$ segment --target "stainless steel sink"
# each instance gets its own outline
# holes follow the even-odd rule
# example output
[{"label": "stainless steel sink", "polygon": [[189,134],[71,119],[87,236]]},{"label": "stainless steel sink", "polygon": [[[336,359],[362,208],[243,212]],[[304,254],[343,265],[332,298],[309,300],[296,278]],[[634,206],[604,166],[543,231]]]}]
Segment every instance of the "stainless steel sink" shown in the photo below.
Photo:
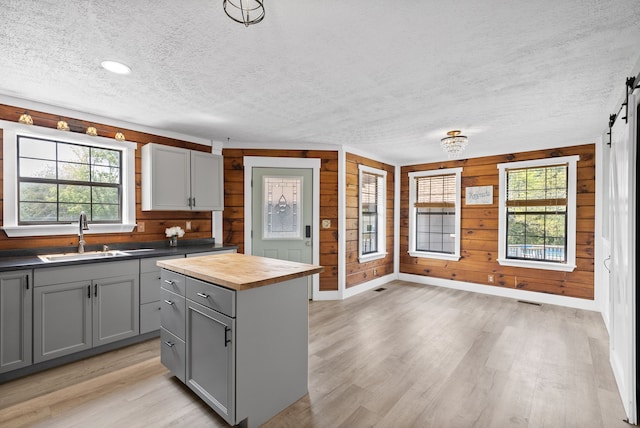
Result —
[{"label": "stainless steel sink", "polygon": [[109,258],[128,255],[128,253],[123,251],[115,250],[110,250],[108,251],[96,251],[80,253],[70,253],[56,254],[42,255],[38,256],[41,260],[48,263],[51,262],[57,262],[74,261],[92,259],[98,259]]},{"label": "stainless steel sink", "polygon": [[121,251],[128,254],[134,254],[143,252],[154,251],[154,248],[141,248],[141,249],[123,250]]}]

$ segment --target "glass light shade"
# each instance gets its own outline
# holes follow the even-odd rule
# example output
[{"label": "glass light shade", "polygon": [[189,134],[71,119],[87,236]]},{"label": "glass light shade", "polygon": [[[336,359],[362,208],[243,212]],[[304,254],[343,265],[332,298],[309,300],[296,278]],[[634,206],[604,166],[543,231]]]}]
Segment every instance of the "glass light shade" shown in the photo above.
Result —
[{"label": "glass light shade", "polygon": [[223,8],[228,17],[237,22],[242,23],[247,27],[250,25],[258,23],[262,21],[265,15],[265,11],[262,0],[223,0]]},{"label": "glass light shade", "polygon": [[86,129],[86,134],[92,136],[97,136],[97,129],[95,127],[91,126]]},{"label": "glass light shade", "polygon": [[22,114],[19,119],[19,123],[29,125],[33,125],[33,120],[31,116],[26,112]]},{"label": "glass light shade", "polygon": [[461,135],[459,130],[447,132],[447,137],[441,139],[441,146],[443,150],[447,153],[449,158],[457,158],[465,149],[468,143],[468,137]]},{"label": "glass light shade", "polygon": [[70,130],[69,126],[66,121],[62,120],[61,120],[57,122],[57,129],[60,130],[64,131],[68,131]]},{"label": "glass light shade", "polygon": [[121,132],[117,132],[114,138],[118,141],[125,141],[125,137],[123,133]]}]

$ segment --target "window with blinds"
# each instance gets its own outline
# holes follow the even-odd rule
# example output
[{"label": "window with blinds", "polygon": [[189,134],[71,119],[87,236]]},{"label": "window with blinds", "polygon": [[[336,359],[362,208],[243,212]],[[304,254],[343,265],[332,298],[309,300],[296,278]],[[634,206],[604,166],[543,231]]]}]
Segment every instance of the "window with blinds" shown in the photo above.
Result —
[{"label": "window with blinds", "polygon": [[565,263],[567,259],[567,227],[568,181],[568,164],[512,169],[506,169],[506,257],[510,259],[532,260],[559,263]]},{"label": "window with blinds", "polygon": [[372,168],[366,167],[361,165],[359,168],[359,258],[363,260],[378,256],[384,256],[386,251],[385,246],[386,241],[385,224],[386,198],[386,172]]},{"label": "window with blinds", "polygon": [[416,251],[438,252],[442,253],[453,254],[455,250],[455,240],[456,188],[456,174],[424,177],[417,177],[415,185],[416,191],[414,207],[416,215]]},{"label": "window with blinds", "polygon": [[450,168],[437,170],[413,172],[409,173],[409,206],[410,210],[409,225],[409,255],[416,257],[424,257],[448,260],[459,260],[460,256],[460,188],[462,168]]}]

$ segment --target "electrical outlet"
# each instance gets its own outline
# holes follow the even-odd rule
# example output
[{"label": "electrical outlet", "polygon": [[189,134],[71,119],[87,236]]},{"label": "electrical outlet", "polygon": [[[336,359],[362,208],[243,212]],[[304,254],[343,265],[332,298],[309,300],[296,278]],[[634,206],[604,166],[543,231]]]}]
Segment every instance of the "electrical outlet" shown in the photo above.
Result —
[{"label": "electrical outlet", "polygon": [[374,276],[377,276],[377,269],[374,269],[373,272]]},{"label": "electrical outlet", "polygon": [[322,228],[327,229],[331,227],[331,220],[329,219],[323,219],[322,222]]},{"label": "electrical outlet", "polygon": [[191,221],[186,221],[186,223],[185,227],[186,231],[191,231],[192,227],[192,225]]},{"label": "electrical outlet", "polygon": [[137,225],[137,231],[140,232],[145,232],[145,223],[143,222],[138,222]]},{"label": "electrical outlet", "polygon": [[488,275],[488,282],[490,283],[494,283],[494,275]]}]

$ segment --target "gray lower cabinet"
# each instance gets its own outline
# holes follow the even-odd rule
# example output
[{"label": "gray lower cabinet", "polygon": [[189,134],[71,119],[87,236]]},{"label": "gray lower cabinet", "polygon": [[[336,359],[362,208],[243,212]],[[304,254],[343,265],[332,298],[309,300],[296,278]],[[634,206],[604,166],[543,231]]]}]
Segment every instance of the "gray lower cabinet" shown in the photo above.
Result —
[{"label": "gray lower cabinet", "polygon": [[197,395],[213,408],[231,425],[235,425],[234,384],[235,341],[233,337],[235,329],[235,320],[216,311],[187,299],[186,346],[186,383]]},{"label": "gray lower cabinet", "polygon": [[[33,345],[34,362],[37,363],[134,336],[139,335],[139,268],[137,260],[118,262],[34,270],[34,307]],[[119,276],[112,276],[115,271]]]},{"label": "gray lower cabinet", "polygon": [[31,282],[32,272],[29,270],[0,273],[0,373],[32,365],[32,296],[33,288]]}]

